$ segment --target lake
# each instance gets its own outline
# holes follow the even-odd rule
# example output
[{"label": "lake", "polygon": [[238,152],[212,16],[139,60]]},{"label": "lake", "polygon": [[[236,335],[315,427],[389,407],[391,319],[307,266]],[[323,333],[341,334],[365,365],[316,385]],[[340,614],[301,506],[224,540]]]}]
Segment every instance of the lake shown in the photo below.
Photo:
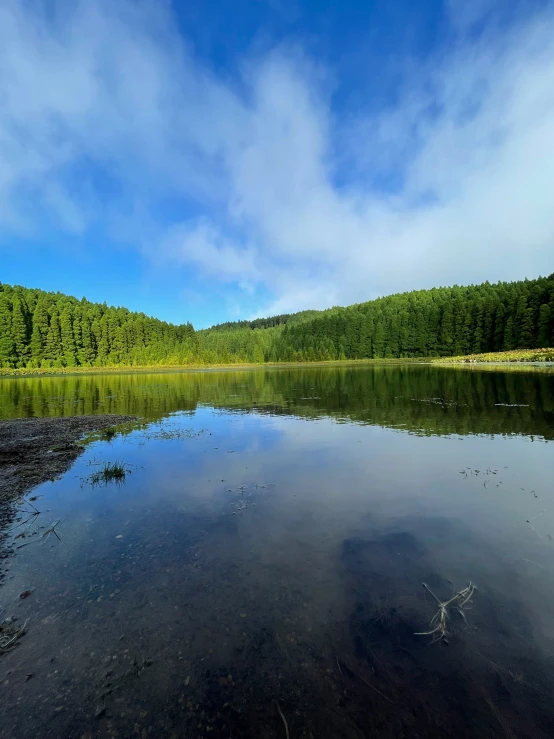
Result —
[{"label": "lake", "polygon": [[[139,415],[140,422],[124,426],[113,438],[91,437],[82,456],[65,475],[30,492],[41,514],[25,525],[27,502],[10,534],[16,548],[0,591],[0,612],[28,625],[17,647],[0,658],[0,737],[9,739],[131,737],[351,738],[360,737],[552,737],[554,733],[554,485],[554,374],[547,369],[381,365],[140,374],[112,374],[0,379],[0,418],[110,413]],[[95,485],[92,477],[108,461],[124,464],[124,480]],[[43,534],[57,521],[58,536]]]}]

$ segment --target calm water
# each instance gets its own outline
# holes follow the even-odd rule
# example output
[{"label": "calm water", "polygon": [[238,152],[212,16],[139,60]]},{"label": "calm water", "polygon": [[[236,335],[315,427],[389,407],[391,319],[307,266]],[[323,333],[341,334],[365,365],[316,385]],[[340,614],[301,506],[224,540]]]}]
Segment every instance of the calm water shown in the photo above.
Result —
[{"label": "calm water", "polygon": [[[383,366],[174,374],[113,375],[0,380],[0,417],[118,413],[139,414],[142,424],[124,429],[111,442],[95,439],[65,477],[32,491],[41,514],[32,525],[12,529],[17,551],[0,592],[1,614],[29,622],[18,647],[0,660],[0,734],[1,738],[196,737],[305,737],[551,737],[554,733],[554,488],[554,374],[547,371]],[[478,589],[461,614],[450,607],[445,641],[413,634],[427,630],[438,607],[422,581],[444,602],[472,581]],[[123,460],[130,472],[123,485],[92,486],[88,479],[101,462]],[[59,519],[60,539],[40,535]]]}]

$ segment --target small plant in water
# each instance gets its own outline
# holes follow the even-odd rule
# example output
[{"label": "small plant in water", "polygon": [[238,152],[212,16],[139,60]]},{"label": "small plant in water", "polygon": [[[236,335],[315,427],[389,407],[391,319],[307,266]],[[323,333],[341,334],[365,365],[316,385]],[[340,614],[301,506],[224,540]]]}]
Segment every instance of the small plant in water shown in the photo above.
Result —
[{"label": "small plant in water", "polygon": [[117,461],[113,462],[108,462],[103,464],[101,469],[89,476],[88,481],[93,485],[98,485],[102,484],[106,485],[110,482],[123,483],[127,475],[131,473],[131,471],[124,462]]}]

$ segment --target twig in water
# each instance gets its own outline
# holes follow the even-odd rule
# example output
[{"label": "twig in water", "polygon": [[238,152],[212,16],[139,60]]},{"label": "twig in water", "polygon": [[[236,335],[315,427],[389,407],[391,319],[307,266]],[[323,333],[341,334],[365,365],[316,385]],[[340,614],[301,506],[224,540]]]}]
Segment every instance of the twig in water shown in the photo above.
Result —
[{"label": "twig in water", "polygon": [[18,524],[17,528],[23,526],[29,522],[29,521],[34,520],[39,516],[41,512],[36,508],[30,500],[25,500],[34,510],[30,511],[23,509],[21,513],[26,513],[30,514],[28,518],[24,521]]},{"label": "twig in water", "polygon": [[518,558],[520,559],[515,561],[524,561],[535,565],[540,568],[544,567],[543,566],[535,562],[525,558]]},{"label": "twig in water", "polygon": [[538,535],[541,540],[543,539],[543,535],[538,532],[534,526],[530,523],[530,520],[526,520],[526,522],[529,526],[532,531]]},{"label": "twig in water", "polygon": [[438,597],[434,594],[426,583],[422,583],[424,588],[434,597],[438,604],[438,610],[431,620],[430,624],[431,628],[428,632],[415,632],[415,635],[432,635],[434,637],[430,643],[432,644],[444,638],[447,632],[446,627],[446,623],[449,615],[448,608],[454,606],[466,624],[467,623],[463,609],[472,597],[476,589],[474,585],[470,582],[467,587],[457,593],[447,601],[441,602]]},{"label": "twig in water", "polygon": [[57,538],[61,541],[61,536],[56,529],[56,526],[60,523],[61,519],[55,523],[46,531],[43,533],[44,541],[45,541],[49,538],[50,534],[54,533]]},{"label": "twig in water", "polygon": [[379,690],[374,686],[372,685],[361,676],[355,673],[358,678],[365,684],[390,703],[394,705],[394,701],[385,695]]},{"label": "twig in water", "polygon": [[40,512],[33,504],[30,500],[25,501],[32,507],[37,515],[41,513]]},{"label": "twig in water", "polygon": [[337,666],[342,677],[343,676],[344,676],[341,668],[340,665],[339,660],[337,655],[336,659],[337,663]]},{"label": "twig in water", "polygon": [[277,709],[282,720],[284,724],[286,735],[286,739],[290,739],[290,735],[288,726],[287,721],[283,713],[277,700],[275,699],[274,699]]},{"label": "twig in water", "polygon": [[[343,664],[344,664],[346,668],[348,673],[352,676],[358,679],[371,689],[381,696],[385,700],[394,705],[394,701],[384,694],[378,689],[367,681],[363,677],[353,670],[351,666],[347,664],[345,660],[343,660]],[[342,675],[343,674],[339,662],[337,656],[337,664]]]},{"label": "twig in water", "polygon": [[[17,629],[14,631],[8,628],[4,629],[9,632],[0,636],[0,653],[3,652],[9,651],[15,643],[17,639],[25,633],[26,621],[21,628]],[[6,627],[6,621],[4,624],[0,624],[0,627]]]}]

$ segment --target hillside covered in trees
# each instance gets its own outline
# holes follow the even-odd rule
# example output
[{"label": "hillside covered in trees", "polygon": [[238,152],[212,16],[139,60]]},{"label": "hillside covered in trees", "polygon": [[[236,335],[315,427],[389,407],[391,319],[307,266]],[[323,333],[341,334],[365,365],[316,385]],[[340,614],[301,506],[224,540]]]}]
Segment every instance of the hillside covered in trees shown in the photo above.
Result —
[{"label": "hillside covered in trees", "polygon": [[344,308],[335,308],[225,324],[197,332],[190,323],[174,325],[122,308],[80,300],[63,294],[0,284],[0,368],[21,368],[141,366],[293,361],[377,358],[436,357],[554,346],[554,277],[509,283],[432,289],[399,294]]},{"label": "hillside covered in trees", "polygon": [[438,288],[394,295],[342,309],[331,309],[310,321],[297,325],[285,326],[275,346],[275,352],[280,360],[289,360],[430,357],[502,351],[520,348],[552,347],[554,343],[554,274],[549,277],[510,283],[485,284],[464,287]]}]

